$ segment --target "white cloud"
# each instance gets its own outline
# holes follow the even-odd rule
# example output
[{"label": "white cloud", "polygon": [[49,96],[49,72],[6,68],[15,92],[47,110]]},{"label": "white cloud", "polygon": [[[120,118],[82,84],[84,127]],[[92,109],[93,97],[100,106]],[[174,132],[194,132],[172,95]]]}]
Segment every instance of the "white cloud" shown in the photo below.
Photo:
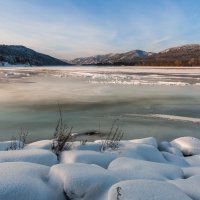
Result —
[{"label": "white cloud", "polygon": [[153,41],[153,42],[155,45],[158,44],[168,41],[173,38],[169,37],[171,36],[165,36],[165,37],[157,39],[158,40]]}]

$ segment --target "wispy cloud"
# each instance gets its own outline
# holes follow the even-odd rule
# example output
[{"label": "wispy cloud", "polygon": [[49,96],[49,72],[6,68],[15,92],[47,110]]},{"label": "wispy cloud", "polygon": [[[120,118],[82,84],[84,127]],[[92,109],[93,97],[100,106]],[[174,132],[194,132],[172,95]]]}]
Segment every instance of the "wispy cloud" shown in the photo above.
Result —
[{"label": "wispy cloud", "polygon": [[156,45],[167,41],[168,41],[173,38],[169,37],[171,36],[165,36],[167,37],[160,38],[152,42]]},{"label": "wispy cloud", "polygon": [[78,12],[79,18],[75,17],[69,20],[68,15],[70,19],[73,13],[68,13],[62,20],[59,16],[57,21],[52,24],[52,22],[44,21],[43,20],[39,21],[32,18],[15,18],[16,13],[13,14],[1,13],[1,16],[4,15],[4,21],[6,18],[8,23],[1,23],[0,27],[0,31],[1,37],[0,39],[1,43],[12,44],[20,44],[28,46],[37,50],[45,53],[49,53],[60,58],[73,58],[79,56],[85,56],[94,55],[98,53],[103,53],[112,51],[114,47],[108,43],[115,35],[115,31],[106,29],[97,25],[90,23],[84,18],[83,14],[80,19],[80,11]]}]

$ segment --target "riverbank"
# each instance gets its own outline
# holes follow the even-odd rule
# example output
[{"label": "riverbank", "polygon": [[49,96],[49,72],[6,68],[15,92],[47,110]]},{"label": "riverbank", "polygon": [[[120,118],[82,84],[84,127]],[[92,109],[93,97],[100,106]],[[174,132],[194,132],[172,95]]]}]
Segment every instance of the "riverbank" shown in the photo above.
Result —
[{"label": "riverbank", "polygon": [[200,197],[200,193],[198,188],[200,183],[200,140],[192,137],[186,137],[178,138],[170,142],[165,141],[159,142],[153,137],[140,139],[115,141],[105,140],[100,140],[92,142],[83,141],[67,142],[64,149],[60,153],[59,158],[52,148],[53,140],[44,140],[24,145],[17,141],[10,141],[0,142],[0,172],[1,176],[0,183],[0,199],[8,200],[12,199],[29,200],[62,200],[66,199],[89,200],[93,199],[98,200],[128,200],[132,199],[139,200],[167,200],[171,199],[178,200],[198,200]]}]

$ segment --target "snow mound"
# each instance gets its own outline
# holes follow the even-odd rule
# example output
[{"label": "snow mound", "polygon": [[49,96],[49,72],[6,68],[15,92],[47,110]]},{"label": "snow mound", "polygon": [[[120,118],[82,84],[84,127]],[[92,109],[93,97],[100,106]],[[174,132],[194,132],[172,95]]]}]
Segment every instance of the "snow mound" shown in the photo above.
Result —
[{"label": "snow mound", "polygon": [[180,156],[182,157],[166,152],[162,152],[163,155],[165,159],[166,159],[168,163],[178,166],[182,167],[186,167],[190,165],[186,162],[186,161],[184,157]]},{"label": "snow mound", "polygon": [[129,158],[118,158],[110,163],[108,170],[115,172],[120,179],[123,180],[143,179],[160,180],[171,180],[181,178],[184,176],[183,171],[179,167],[168,164],[158,163],[140,160],[133,159]]},{"label": "snow mound", "polygon": [[190,166],[200,166],[200,155],[195,155],[193,156],[185,157],[185,159]]},{"label": "snow mound", "polygon": [[98,165],[104,168],[107,168],[110,162],[114,160],[116,158],[116,154],[107,152],[103,152],[103,153],[92,151],[85,150],[83,151],[79,150],[75,150],[73,151],[66,151],[61,154],[61,162],[64,163],[79,163],[94,164]]},{"label": "snow mound", "polygon": [[43,149],[50,150],[52,145],[52,140],[43,140],[35,142],[34,142],[27,145],[24,149]]},{"label": "snow mound", "polygon": [[176,139],[171,142],[172,146],[179,148],[182,152],[183,154],[187,156],[200,154],[200,140],[196,138],[187,136],[188,137],[181,137]]},{"label": "snow mound", "polygon": [[73,149],[80,150],[87,150],[96,151],[100,151],[101,143],[87,142],[87,143],[83,145],[84,144],[80,144],[80,142],[74,142],[73,145]]},{"label": "snow mound", "polygon": [[178,156],[182,156],[183,158],[183,155],[181,151],[177,148],[173,146],[172,145],[171,143],[166,141],[163,141],[159,143],[158,148],[160,151],[164,151],[169,153],[174,154]]},{"label": "snow mound", "polygon": [[200,198],[200,192],[199,188],[200,182],[200,175],[196,176],[193,176],[187,179],[181,179],[183,180],[179,179],[181,180],[169,181],[172,183],[186,194],[194,200],[199,200]]},{"label": "snow mound", "polygon": [[189,197],[176,187],[169,183],[165,182],[148,180],[133,180],[129,181],[123,181],[116,184],[111,187],[108,193],[108,200],[120,199],[121,200],[192,200]]},{"label": "snow mound", "polygon": [[140,139],[129,140],[129,141],[134,143],[141,144],[145,144],[154,146],[156,149],[158,147],[157,140],[153,137],[149,137]]},{"label": "snow mound", "polygon": [[96,200],[101,199],[105,199],[104,195],[105,195],[109,188],[119,180],[107,170],[98,166],[94,165],[90,165],[81,163],[76,163],[74,164],[59,164],[52,167],[51,168],[49,175],[51,184],[54,185],[54,188],[63,188],[61,189],[65,191],[67,197],[69,197],[65,199],[76,199],[80,200],[84,199],[85,200],[94,199]]},{"label": "snow mound", "polygon": [[138,145],[135,145],[122,154],[123,157],[128,157],[141,160],[145,160],[149,161],[156,162],[166,163],[166,161],[163,156],[161,152],[156,148],[150,145],[140,144],[136,144]]},{"label": "snow mound", "polygon": [[64,200],[63,195],[58,194],[49,184],[48,186],[47,177],[49,171],[49,167],[41,165],[31,163],[21,162],[10,162],[8,163],[1,163],[0,166],[0,172],[1,176],[0,181],[0,199],[3,200],[53,200],[57,199]]},{"label": "snow mound", "polygon": [[188,168],[183,168],[184,176],[184,178],[188,178],[192,176],[199,175],[200,175],[200,167],[186,167]]},{"label": "snow mound", "polygon": [[34,150],[20,150],[4,151],[0,151],[0,163],[7,162],[28,162],[40,164],[50,166],[57,164],[57,158],[55,155],[55,154],[48,150],[36,149],[32,149]]},{"label": "snow mound", "polygon": [[[53,200],[57,199],[62,200],[66,199],[83,200],[145,200],[200,200],[200,190],[198,189],[200,184],[200,155],[195,155],[198,151],[198,139],[189,137],[178,138],[170,143],[165,141],[158,144],[154,138],[150,137],[148,138],[126,141],[124,140],[119,142],[118,148],[114,150],[108,149],[102,152],[99,151],[102,141],[89,142],[85,144],[77,141],[71,145],[70,150],[61,152],[60,159],[58,164],[57,156],[51,150],[52,140],[44,140],[32,143],[28,145],[22,150],[13,150],[5,151],[12,142],[0,142],[0,159],[0,200],[19,200]],[[192,155],[185,157],[183,155]]]},{"label": "snow mound", "polygon": [[11,149],[9,148],[13,145],[11,144],[16,144],[16,147],[23,146],[23,143],[21,141],[15,140],[11,140],[13,141],[8,141],[0,142],[0,151],[5,151],[9,149]]}]

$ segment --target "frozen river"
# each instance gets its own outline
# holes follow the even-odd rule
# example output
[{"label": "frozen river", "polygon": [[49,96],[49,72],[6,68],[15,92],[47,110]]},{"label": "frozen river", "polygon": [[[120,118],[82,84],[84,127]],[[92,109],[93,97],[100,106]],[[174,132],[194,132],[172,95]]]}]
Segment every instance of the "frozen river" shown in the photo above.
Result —
[{"label": "frozen river", "polygon": [[163,140],[170,140],[179,136],[188,135],[199,137],[200,123],[200,68],[173,68],[167,67],[163,68],[141,67],[69,67],[65,68],[51,67],[45,67],[41,68],[0,68],[0,140],[6,140],[17,134],[21,127],[30,131],[29,140],[48,139],[52,137],[58,117],[58,104],[62,105],[64,116],[68,125],[73,127],[74,132],[82,133],[86,131],[98,130],[103,131],[109,130],[113,121],[118,118],[120,119],[120,128],[125,132],[124,139],[130,139],[154,136]]}]

